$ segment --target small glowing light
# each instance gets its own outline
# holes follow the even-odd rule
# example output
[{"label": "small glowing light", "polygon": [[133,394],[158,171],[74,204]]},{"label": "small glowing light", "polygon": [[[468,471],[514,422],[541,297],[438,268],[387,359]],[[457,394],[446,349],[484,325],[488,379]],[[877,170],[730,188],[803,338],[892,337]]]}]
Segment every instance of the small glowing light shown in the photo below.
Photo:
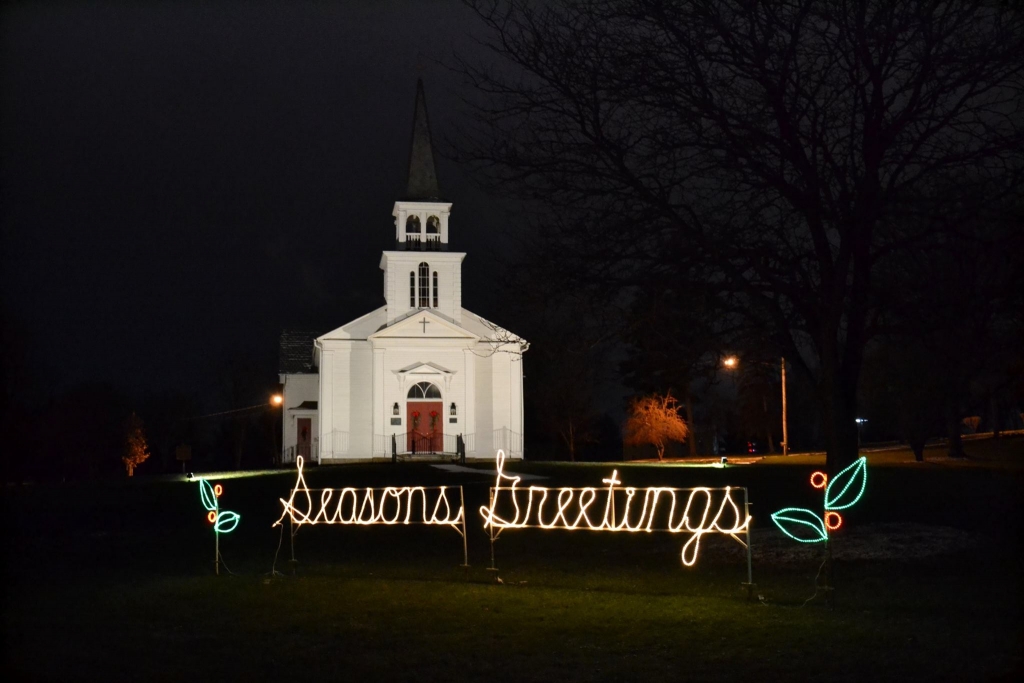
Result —
[{"label": "small glowing light", "polygon": [[827,482],[827,474],[820,471],[815,471],[810,478],[810,482],[813,488],[818,489],[824,489]]},{"label": "small glowing light", "polygon": [[835,531],[841,527],[843,520],[841,514],[835,511],[831,510],[825,513],[825,526],[828,531]]},{"label": "small glowing light", "polygon": [[218,517],[217,511],[213,510],[208,512],[207,517],[208,522],[213,523],[217,522],[217,515]]},{"label": "small glowing light", "polygon": [[275,406],[280,406],[283,402],[283,396],[280,394],[274,394],[271,398],[271,404]]},{"label": "small glowing light", "polygon": [[[750,522],[750,516],[744,517],[731,496],[732,489],[649,487],[644,490],[626,486],[619,491],[625,495],[625,504],[618,512],[615,506],[616,486],[622,483],[617,477],[617,469],[605,480],[603,515],[600,506],[594,511],[589,510],[598,500],[598,489],[592,487],[555,489],[531,485],[525,490],[517,488],[522,477],[504,474],[505,452],[499,449],[496,464],[496,483],[492,488],[491,505],[479,508],[485,526],[499,530],[529,528],[623,532],[631,533],[661,531],[693,534],[683,547],[680,559],[686,567],[696,563],[701,537],[707,533],[720,533],[732,536],[746,531]],[[495,512],[500,507],[514,511],[510,519],[503,518]],[[723,491],[723,495],[716,509],[713,493]],[[676,513],[680,507],[682,511],[681,517]],[[667,501],[660,509],[658,504]]]},{"label": "small glowing light", "polygon": [[214,493],[217,498],[221,496],[223,492],[223,488],[221,484],[216,484],[214,487]]},{"label": "small glowing light", "polygon": [[722,360],[723,365],[727,368],[732,369],[738,366],[738,358],[735,356],[729,356]]}]

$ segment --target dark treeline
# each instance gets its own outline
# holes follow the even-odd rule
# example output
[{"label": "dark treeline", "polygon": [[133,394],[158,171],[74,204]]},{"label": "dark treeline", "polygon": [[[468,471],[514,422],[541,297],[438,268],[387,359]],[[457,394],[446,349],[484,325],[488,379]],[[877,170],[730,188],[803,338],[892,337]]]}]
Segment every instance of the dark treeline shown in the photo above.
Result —
[{"label": "dark treeline", "polygon": [[[480,18],[492,59],[454,57],[453,68],[465,77],[467,115],[474,123],[451,139],[451,152],[485,187],[530,206],[519,287],[536,289],[535,306],[565,311],[567,327],[549,338],[573,338],[574,367],[625,365],[623,381],[636,391],[676,391],[697,426],[739,420],[732,433],[778,439],[761,417],[773,411],[774,377],[752,375],[750,367],[784,358],[806,409],[792,423],[800,430],[812,418],[816,429],[790,438],[794,447],[825,448],[833,473],[854,459],[863,434],[856,419],[869,409],[886,411],[878,436],[946,435],[956,456],[963,417],[986,411],[1000,423],[1019,419],[1022,309],[1021,188],[1024,184],[1024,14],[1014,5],[974,0],[952,3],[804,0],[761,3],[744,0],[623,0],[534,3],[527,0],[466,0]],[[738,404],[724,411],[712,387],[721,385],[718,368],[725,351],[739,354]],[[534,332],[535,349],[548,336]]]},{"label": "dark treeline", "polygon": [[[189,446],[191,459],[184,467],[197,471],[269,467],[279,447],[279,412],[267,403],[276,378],[254,362],[238,360],[228,362],[205,395],[173,391],[154,392],[136,397],[110,382],[82,382],[40,397],[37,388],[33,390],[32,368],[26,361],[24,331],[5,319],[0,330],[0,385],[0,428],[5,436],[1,459],[4,481],[72,481],[90,478],[127,477],[124,457],[133,414],[140,420],[150,456],[135,469],[136,475],[182,472],[182,463],[175,459],[178,446]],[[252,406],[236,412],[219,413]]]}]

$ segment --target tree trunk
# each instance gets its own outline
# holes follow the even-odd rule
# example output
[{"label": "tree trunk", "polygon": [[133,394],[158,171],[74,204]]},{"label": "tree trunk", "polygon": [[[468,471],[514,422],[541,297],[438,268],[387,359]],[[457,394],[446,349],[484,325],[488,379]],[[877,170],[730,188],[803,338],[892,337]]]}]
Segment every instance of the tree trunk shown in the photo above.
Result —
[{"label": "tree trunk", "polygon": [[926,438],[920,437],[908,438],[908,442],[914,454],[915,460],[917,462],[924,462],[924,449],[926,441]]},{"label": "tree trunk", "polygon": [[963,444],[961,432],[961,420],[957,412],[950,408],[947,413],[947,421],[948,453],[949,457],[956,458],[965,458],[966,456],[963,448]]},{"label": "tree trunk", "polygon": [[575,462],[575,443],[573,426],[570,422],[568,433],[568,442],[570,458],[570,462]]},{"label": "tree trunk", "polygon": [[819,386],[819,393],[822,397],[822,424],[826,447],[826,468],[832,476],[859,458],[858,431],[856,421],[856,377],[848,377],[849,373],[838,368],[839,363],[822,358],[822,376]]},{"label": "tree trunk", "polygon": [[1000,432],[1001,424],[998,400],[993,396],[990,400],[991,430],[994,439],[1000,438]]},{"label": "tree trunk", "polygon": [[692,396],[688,388],[686,394],[686,421],[689,428],[688,445],[688,450],[690,458],[696,458],[697,454],[696,439],[696,432],[693,423],[693,415]]},{"label": "tree trunk", "polygon": [[659,462],[663,461],[663,454],[666,447],[662,444],[656,444],[657,454]]}]

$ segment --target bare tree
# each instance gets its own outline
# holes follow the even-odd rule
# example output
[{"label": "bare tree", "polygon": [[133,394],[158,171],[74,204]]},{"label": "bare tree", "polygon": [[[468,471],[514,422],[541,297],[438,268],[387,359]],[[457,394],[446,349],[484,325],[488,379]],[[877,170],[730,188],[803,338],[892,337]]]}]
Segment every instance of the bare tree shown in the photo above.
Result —
[{"label": "bare tree", "polygon": [[659,461],[663,460],[664,450],[669,441],[685,441],[689,434],[689,429],[678,413],[678,402],[671,394],[646,396],[632,401],[629,410],[629,414],[626,420],[624,442],[628,445],[652,445],[656,448]]},{"label": "bare tree", "polygon": [[1020,109],[1024,15],[981,0],[914,2],[891,0],[612,0],[533,4],[525,0],[471,0],[488,30],[496,64],[456,59],[475,92],[467,102],[475,119],[457,153],[503,191],[546,206],[551,212],[536,240],[535,263],[554,289],[573,287],[604,297],[641,285],[650,275],[678,274],[692,290],[714,294],[723,314],[765,334],[770,345],[817,386],[829,464],[833,471],[857,456],[856,395],[866,344],[883,330],[894,294],[880,274],[954,217],[975,215],[1022,180],[1024,130]]}]

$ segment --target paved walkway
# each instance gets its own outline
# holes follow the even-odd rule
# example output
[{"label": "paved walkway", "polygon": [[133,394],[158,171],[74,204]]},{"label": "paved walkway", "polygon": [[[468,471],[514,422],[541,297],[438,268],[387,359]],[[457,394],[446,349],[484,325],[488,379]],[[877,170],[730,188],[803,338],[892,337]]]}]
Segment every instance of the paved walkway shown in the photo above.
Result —
[{"label": "paved walkway", "polygon": [[[472,468],[460,465],[450,464],[436,464],[431,466],[447,472],[469,474],[486,474],[492,477],[497,476],[497,470],[492,470]],[[508,472],[506,476],[518,476],[522,481],[548,479],[548,477],[524,473]]]}]

